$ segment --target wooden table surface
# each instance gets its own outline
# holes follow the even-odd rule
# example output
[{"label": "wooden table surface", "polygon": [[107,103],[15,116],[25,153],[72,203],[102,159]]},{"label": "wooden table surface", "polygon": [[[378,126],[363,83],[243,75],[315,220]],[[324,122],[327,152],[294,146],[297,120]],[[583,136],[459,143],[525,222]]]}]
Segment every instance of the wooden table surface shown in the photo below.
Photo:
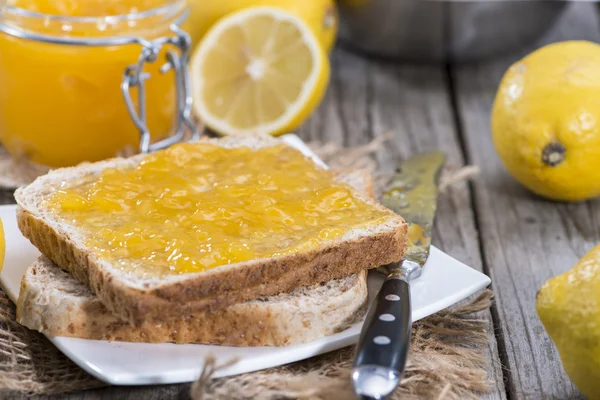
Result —
[{"label": "wooden table surface", "polygon": [[[537,290],[547,279],[571,268],[579,258],[600,241],[600,201],[571,204],[557,204],[533,196],[516,183],[503,169],[491,143],[489,121],[493,97],[502,74],[510,64],[535,47],[558,40],[585,39],[600,42],[600,32],[597,11],[591,3],[577,3],[572,5],[554,28],[531,48],[523,52],[485,62],[461,66],[406,65],[367,59],[341,49],[333,52],[333,75],[328,93],[319,110],[299,132],[305,140],[330,141],[348,146],[364,144],[390,130],[394,132],[393,138],[376,156],[383,168],[392,169],[397,161],[420,151],[440,149],[447,153],[450,164],[457,166],[472,164],[480,167],[481,173],[472,183],[461,183],[451,188],[440,200],[434,240],[436,245],[454,257],[490,276],[497,300],[491,310],[483,314],[494,329],[490,333],[488,351],[490,362],[489,375],[495,389],[484,398],[497,399],[582,398],[563,371],[558,354],[536,315],[534,301]],[[157,399],[188,398],[188,384],[155,387],[121,388],[114,387],[71,394],[63,397],[70,399]],[[12,194],[3,194],[4,202],[12,202]]]}]

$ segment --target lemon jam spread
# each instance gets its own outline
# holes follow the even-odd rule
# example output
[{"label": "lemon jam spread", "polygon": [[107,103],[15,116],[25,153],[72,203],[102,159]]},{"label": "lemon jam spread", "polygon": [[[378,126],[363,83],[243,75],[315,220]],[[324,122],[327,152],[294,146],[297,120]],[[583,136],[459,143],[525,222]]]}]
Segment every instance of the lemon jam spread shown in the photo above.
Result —
[{"label": "lemon jam spread", "polygon": [[228,149],[207,143],[177,145],[146,157],[138,166],[121,169],[107,168],[99,174],[74,183],[64,182],[61,189],[46,198],[44,206],[64,222],[75,226],[86,239],[86,245],[104,259],[120,265],[122,270],[144,276],[159,276],[198,272],[224,265],[262,258],[268,258],[311,249],[343,236],[350,231],[389,218],[390,213],[356,198],[349,186],[335,181],[333,173],[320,168],[298,151],[285,145],[278,145],[255,150],[245,147]]}]

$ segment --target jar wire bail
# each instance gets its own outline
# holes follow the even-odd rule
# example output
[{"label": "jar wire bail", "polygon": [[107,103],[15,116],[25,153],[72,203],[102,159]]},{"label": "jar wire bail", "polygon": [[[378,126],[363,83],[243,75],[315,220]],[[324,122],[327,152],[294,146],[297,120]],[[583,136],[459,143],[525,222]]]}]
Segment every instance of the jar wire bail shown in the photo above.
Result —
[{"label": "jar wire bail", "polygon": [[[143,48],[137,63],[126,68],[121,85],[121,90],[129,113],[140,134],[140,153],[146,153],[165,148],[183,140],[187,129],[191,132],[191,140],[198,140],[201,134],[191,118],[192,100],[187,65],[191,44],[191,40],[188,34],[180,28],[176,23],[169,28],[176,35],[172,37],[163,37],[150,42],[142,43]],[[151,136],[146,121],[146,102],[145,81],[151,77],[142,69],[146,63],[152,63],[157,61],[160,52],[164,46],[172,47],[166,51],[166,63],[161,66],[160,73],[164,74],[173,69],[176,92],[176,116],[174,133],[170,136],[155,143],[151,143]],[[137,108],[131,94],[132,87],[137,87]]]}]

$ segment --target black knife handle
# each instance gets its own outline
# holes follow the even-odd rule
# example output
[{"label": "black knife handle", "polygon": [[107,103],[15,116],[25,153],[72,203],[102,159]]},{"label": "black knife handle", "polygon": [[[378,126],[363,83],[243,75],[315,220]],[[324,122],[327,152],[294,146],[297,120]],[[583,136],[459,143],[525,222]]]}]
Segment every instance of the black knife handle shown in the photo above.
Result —
[{"label": "black knife handle", "polygon": [[[390,380],[397,380],[396,384],[391,389],[390,394],[399,381],[405,366],[409,349],[411,329],[411,309],[409,285],[405,279],[387,278],[370,308],[363,326],[357,349],[357,353],[354,364],[353,373],[354,386],[358,395],[376,398],[385,398],[389,393],[374,394],[360,389],[362,383],[357,380],[371,379],[371,374]],[[373,387],[365,381],[363,386]]]}]

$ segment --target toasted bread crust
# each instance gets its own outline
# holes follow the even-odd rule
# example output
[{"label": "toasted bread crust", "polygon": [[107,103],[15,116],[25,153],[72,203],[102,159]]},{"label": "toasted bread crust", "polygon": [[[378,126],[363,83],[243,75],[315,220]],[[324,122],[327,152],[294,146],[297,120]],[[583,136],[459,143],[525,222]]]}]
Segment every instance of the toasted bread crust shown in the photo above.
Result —
[{"label": "toasted bread crust", "polygon": [[196,275],[184,281],[167,283],[158,288],[144,291],[127,285],[116,279],[99,265],[89,251],[80,248],[68,238],[57,233],[46,221],[19,207],[17,213],[19,227],[23,234],[45,255],[80,281],[88,285],[112,313],[139,326],[147,319],[165,321],[167,315],[177,318],[197,312],[221,309],[233,304],[289,291],[300,286],[307,286],[340,278],[402,259],[406,246],[406,223],[394,231],[362,238],[357,241],[294,255],[252,263],[242,269],[226,269],[207,275]]}]

